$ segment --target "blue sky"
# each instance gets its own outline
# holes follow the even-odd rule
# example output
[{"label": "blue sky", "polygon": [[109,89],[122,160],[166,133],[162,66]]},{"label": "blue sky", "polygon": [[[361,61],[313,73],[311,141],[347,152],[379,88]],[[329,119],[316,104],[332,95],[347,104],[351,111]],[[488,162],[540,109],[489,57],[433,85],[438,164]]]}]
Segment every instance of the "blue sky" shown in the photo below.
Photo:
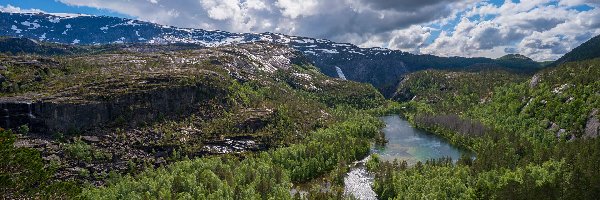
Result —
[{"label": "blue sky", "polygon": [[426,53],[444,56],[497,57],[510,53],[520,53],[538,60],[553,60],[592,37],[600,33],[600,0],[529,0],[525,1],[511,0],[404,0],[400,1],[380,0],[182,0],[175,1],[171,0],[0,0],[0,9],[6,11],[38,9],[49,13],[77,13],[132,18],[173,26],[237,32],[277,32],[287,34],[329,39],[338,42],[349,42],[365,47],[384,47],[416,53]]},{"label": "blue sky", "polygon": [[46,12],[57,13],[77,13],[95,15],[105,15],[110,16],[131,18],[132,16],[111,11],[107,9],[100,9],[91,7],[83,6],[71,6],[61,2],[52,0],[0,0],[0,5],[7,6],[5,5],[10,5],[24,9],[38,9],[42,10]]}]

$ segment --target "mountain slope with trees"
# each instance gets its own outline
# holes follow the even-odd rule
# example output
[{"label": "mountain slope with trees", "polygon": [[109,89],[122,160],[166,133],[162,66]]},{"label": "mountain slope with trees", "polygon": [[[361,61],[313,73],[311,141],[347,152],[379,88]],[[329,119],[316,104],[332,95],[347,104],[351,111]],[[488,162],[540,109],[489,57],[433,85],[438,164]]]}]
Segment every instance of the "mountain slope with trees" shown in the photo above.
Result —
[{"label": "mountain slope with trees", "polygon": [[[600,147],[598,115],[600,104],[600,57],[586,60],[565,63],[540,71],[526,81],[514,74],[515,79],[503,79],[501,75],[478,73],[438,71],[418,72],[408,76],[400,86],[397,95],[410,93],[416,98],[396,98],[403,102],[405,115],[417,126],[434,132],[448,139],[455,144],[471,149],[476,153],[476,160],[465,156],[455,164],[445,159],[427,162],[410,168],[398,163],[373,163],[371,169],[376,173],[375,190],[381,198],[423,197],[430,198],[491,199],[594,199],[600,190],[597,184],[600,180],[599,160]],[[585,47],[596,45],[592,42],[581,45]],[[491,83],[482,83],[484,77]]]},{"label": "mountain slope with trees", "polygon": [[30,54],[26,51],[13,55],[0,53],[0,105],[2,109],[1,132],[0,195],[9,198],[151,198],[276,198],[290,198],[291,183],[302,183],[326,175],[333,184],[331,193],[315,195],[340,195],[340,181],[346,169],[345,164],[362,158],[368,153],[370,144],[379,134],[382,123],[364,110],[381,107],[386,101],[375,88],[369,85],[325,76],[300,53],[285,46],[266,43],[254,43],[205,48],[186,45],[153,45],[65,46],[83,51],[74,54],[42,55],[56,47],[36,44]]},{"label": "mountain slope with trees", "polygon": [[595,58],[600,57],[600,35],[597,36],[592,38],[576,48],[569,52],[553,63],[554,66],[562,64],[568,62],[579,61],[591,59]]}]

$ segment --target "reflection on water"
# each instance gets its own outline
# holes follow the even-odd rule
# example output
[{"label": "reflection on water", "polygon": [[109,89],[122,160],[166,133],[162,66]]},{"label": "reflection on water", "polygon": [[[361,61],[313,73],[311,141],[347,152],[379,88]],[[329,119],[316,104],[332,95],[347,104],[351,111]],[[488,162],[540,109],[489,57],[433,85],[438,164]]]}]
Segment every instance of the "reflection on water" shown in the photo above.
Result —
[{"label": "reflection on water", "polygon": [[406,160],[409,165],[415,164],[418,161],[425,161],[438,158],[449,157],[456,161],[460,156],[464,152],[448,143],[447,141],[437,136],[423,130],[417,129],[411,126],[409,122],[396,115],[384,117],[381,119],[387,124],[383,131],[388,142],[385,146],[377,146],[373,149],[373,153],[379,154],[382,159],[388,161],[392,161],[395,159],[402,160]]},{"label": "reflection on water", "polygon": [[[383,131],[388,142],[385,146],[377,146],[372,149],[372,153],[379,154],[381,159],[387,161],[392,161],[397,158],[399,161],[406,160],[409,165],[414,165],[419,161],[424,162],[431,159],[435,159],[445,157],[451,157],[455,162],[465,152],[451,145],[445,140],[428,132],[412,127],[409,122],[396,115],[381,118],[387,124]],[[358,164],[347,174],[344,180],[345,184],[345,193],[350,194],[359,199],[365,200],[376,199],[376,195],[373,191],[371,187],[373,180],[372,175],[367,172],[362,164]],[[364,163],[368,158],[359,162]]]}]

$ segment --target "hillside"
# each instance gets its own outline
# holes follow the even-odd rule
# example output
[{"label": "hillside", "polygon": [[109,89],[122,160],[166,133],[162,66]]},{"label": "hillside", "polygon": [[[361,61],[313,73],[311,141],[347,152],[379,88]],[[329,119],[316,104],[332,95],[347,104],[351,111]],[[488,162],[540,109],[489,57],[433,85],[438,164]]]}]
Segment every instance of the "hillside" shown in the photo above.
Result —
[{"label": "hillside", "polygon": [[398,78],[407,73],[425,69],[462,69],[474,67],[499,68],[507,69],[525,73],[533,73],[540,68],[539,63],[530,60],[516,59],[503,59],[448,57],[441,57],[430,55],[417,55],[401,51],[382,48],[361,48],[353,44],[332,42],[328,40],[286,35],[275,33],[233,33],[222,31],[211,31],[199,29],[181,28],[160,25],[143,21],[103,16],[60,16],[38,13],[0,13],[0,35],[14,37],[19,37],[54,43],[94,45],[101,44],[143,43],[148,44],[168,44],[181,43],[194,44],[207,47],[263,41],[286,45],[302,52],[325,74],[332,77],[338,77],[336,66],[340,69],[348,79],[372,84],[387,96],[393,94]]},{"label": "hillside", "polygon": [[592,38],[574,49],[563,56],[551,65],[555,66],[568,62],[579,61],[591,59],[595,58],[600,57],[600,35],[597,36]]},{"label": "hillside", "polygon": [[[401,195],[451,195],[457,198],[494,199],[594,199],[600,189],[597,185],[600,175],[596,167],[600,162],[596,155],[600,152],[600,125],[598,121],[600,105],[600,57],[581,61],[568,62],[540,71],[530,78],[507,72],[494,72],[444,71],[434,70],[411,73],[405,77],[396,92],[395,99],[402,102],[404,113],[416,126],[433,132],[456,144],[472,150],[478,155],[476,159],[463,158],[456,165],[442,160],[429,162],[423,166],[405,169],[400,165],[381,163],[375,165],[376,180],[374,188],[380,197],[397,197]],[[568,55],[593,55],[594,48],[585,50],[591,43],[586,43]],[[421,191],[423,181],[430,188],[446,188],[434,194]],[[398,180],[416,180],[408,183]],[[449,188],[442,185],[454,185]]]},{"label": "hillside", "polygon": [[[176,167],[192,162],[224,167],[259,164],[270,169],[251,167],[252,173],[280,174],[279,180],[263,179],[273,183],[272,188],[261,188],[274,192],[291,187],[291,183],[307,181],[336,169],[339,162],[350,162],[367,154],[370,141],[376,136],[380,121],[360,110],[378,107],[384,103],[383,97],[373,86],[324,76],[294,49],[267,43],[253,43],[209,48],[191,47],[187,45],[117,45],[88,47],[64,45],[68,49],[85,49],[74,55],[46,56],[21,52],[17,55],[0,54],[0,105],[2,117],[0,123],[1,159],[2,196],[12,198],[38,197],[61,198],[73,197],[89,186],[107,185],[121,176],[139,174],[146,171],[168,166]],[[245,184],[260,184],[260,179],[223,183],[249,190],[254,188]],[[327,158],[327,162],[302,162],[313,157],[306,149],[319,149],[320,158]],[[267,151],[281,155],[267,160],[255,152]],[[33,49],[45,52],[50,47],[40,44]],[[108,195],[104,191],[92,194],[89,190],[87,195]],[[351,127],[355,132],[340,131]],[[257,192],[258,198],[268,194]],[[27,169],[27,174],[15,173]],[[241,173],[231,170],[232,175]]]},{"label": "hillside", "polygon": [[399,84],[397,90],[391,99],[404,102],[411,101],[425,102],[437,110],[442,110],[452,113],[452,111],[457,112],[489,100],[493,94],[494,88],[508,84],[526,80],[527,76],[510,72],[503,70],[493,70],[474,71],[455,71],[433,70],[428,70],[411,73],[406,75]]}]

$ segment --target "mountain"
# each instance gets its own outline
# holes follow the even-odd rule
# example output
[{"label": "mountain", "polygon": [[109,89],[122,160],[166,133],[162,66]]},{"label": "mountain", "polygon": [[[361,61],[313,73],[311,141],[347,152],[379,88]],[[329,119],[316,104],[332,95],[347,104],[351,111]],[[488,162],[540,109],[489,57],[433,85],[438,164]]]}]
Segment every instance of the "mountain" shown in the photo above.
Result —
[{"label": "mountain", "polygon": [[417,55],[405,52],[383,48],[361,48],[355,45],[346,43],[338,43],[327,40],[285,35],[276,33],[233,33],[222,31],[215,31],[167,26],[136,20],[104,16],[99,16],[33,13],[0,13],[0,35],[33,39],[46,42],[89,45],[132,43],[163,44],[186,43],[209,47],[222,45],[263,41],[287,45],[304,53],[324,74],[334,77],[343,77],[356,81],[370,83],[388,96],[393,93],[399,77],[409,72],[425,69],[456,69],[473,67],[484,68],[505,68],[520,72],[531,73],[536,71],[541,66],[532,60],[524,59],[497,59],[481,58],[441,57],[430,55]]},{"label": "mountain", "polygon": [[[169,44],[165,45],[129,44],[79,46],[39,43],[27,39],[12,38],[1,41],[20,51],[15,54],[0,54],[0,169],[0,177],[4,177],[0,197],[11,199],[25,199],[31,195],[51,194],[51,199],[65,199],[63,195],[79,194],[82,187],[104,185],[109,182],[109,172],[114,175],[137,174],[147,169],[210,155],[230,154],[234,161],[237,155],[252,157],[254,151],[272,150],[281,161],[256,160],[264,166],[276,168],[277,172],[255,171],[264,167],[251,166],[252,174],[264,173],[268,181],[280,183],[285,189],[279,196],[289,195],[290,181],[303,182],[321,176],[349,158],[368,153],[371,139],[379,131],[380,122],[374,117],[359,110],[380,107],[386,101],[375,88],[368,84],[328,77],[310,64],[303,54],[287,46],[264,42],[203,48],[193,44]],[[213,163],[236,168],[242,164],[204,158],[194,162],[202,164]],[[315,156],[328,159],[322,162],[295,165]],[[63,55],[38,55],[53,49],[64,49]],[[262,194],[251,186],[242,186],[251,189],[253,194]],[[200,178],[201,185],[215,180]],[[243,176],[248,170],[230,172]],[[317,155],[303,149],[318,149]],[[238,182],[225,184],[248,184],[247,180]],[[263,199],[259,196],[240,199]],[[269,177],[283,176],[278,181]],[[265,182],[253,177],[252,181]]]},{"label": "mountain", "polygon": [[2,37],[0,35],[0,52],[14,54],[22,54],[26,53],[44,55],[59,55],[72,54],[85,50],[79,47],[60,44],[43,42],[40,42],[32,39],[24,38]]},{"label": "mountain", "polygon": [[600,35],[594,37],[582,44],[563,56],[552,64],[554,66],[559,65],[563,63],[576,61],[580,61],[600,57]]},{"label": "mountain", "polygon": [[[443,191],[464,190],[457,199],[595,199],[598,194],[590,191],[600,191],[600,172],[597,167],[600,163],[600,110],[600,61],[598,55],[598,36],[576,48],[551,67],[545,68],[532,75],[518,74],[500,70],[482,70],[475,73],[471,70],[424,70],[405,75],[401,81],[393,99],[401,103],[402,113],[416,127],[428,130],[447,139],[453,143],[475,151],[477,159],[460,162],[457,166],[435,163],[396,171],[394,165],[385,164],[377,166],[374,188],[378,196],[386,199],[401,198],[411,194],[416,197],[430,195],[436,189],[423,189],[423,185],[446,184],[455,186]],[[525,63],[531,60],[519,55],[508,55],[498,59]],[[428,181],[435,178],[442,181]],[[427,180],[422,182],[411,180]]]}]

